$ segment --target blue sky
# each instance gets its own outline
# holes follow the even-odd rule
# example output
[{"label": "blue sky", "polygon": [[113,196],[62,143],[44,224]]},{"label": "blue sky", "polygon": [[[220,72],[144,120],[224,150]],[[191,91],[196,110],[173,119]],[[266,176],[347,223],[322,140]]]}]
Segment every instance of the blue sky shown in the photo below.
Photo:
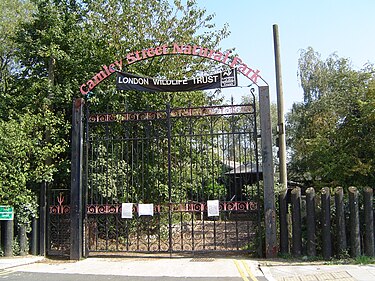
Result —
[{"label": "blue sky", "polygon": [[[235,47],[238,54],[250,67],[260,70],[260,74],[270,85],[271,100],[276,103],[275,72],[273,38],[273,24],[277,24],[279,29],[283,81],[283,88],[285,104],[285,111],[289,110],[294,102],[301,102],[303,98],[297,75],[297,65],[300,51],[310,46],[322,55],[322,59],[326,59],[330,54],[335,53],[340,57],[350,58],[353,68],[359,70],[368,62],[375,63],[375,0],[316,0],[312,1],[298,0],[197,0],[199,7],[205,7],[209,14],[214,13],[216,26],[220,27],[228,22],[231,35],[221,43],[223,49]],[[229,96],[233,94],[235,99],[247,93],[246,88],[226,90],[225,95]],[[239,81],[244,85],[249,82],[243,78]]]}]

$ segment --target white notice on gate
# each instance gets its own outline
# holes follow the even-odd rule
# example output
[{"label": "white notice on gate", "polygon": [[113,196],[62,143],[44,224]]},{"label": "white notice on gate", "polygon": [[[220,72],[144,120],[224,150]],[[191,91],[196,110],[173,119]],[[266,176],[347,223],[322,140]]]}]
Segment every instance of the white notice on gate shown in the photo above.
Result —
[{"label": "white notice on gate", "polygon": [[154,211],[153,204],[138,204],[138,212],[139,216],[152,216],[154,215]]},{"label": "white notice on gate", "polygon": [[207,204],[208,217],[217,216],[219,216],[219,200],[209,200],[208,199]]},{"label": "white notice on gate", "polygon": [[133,203],[122,203],[122,207],[121,216],[123,218],[132,218],[132,215]]}]

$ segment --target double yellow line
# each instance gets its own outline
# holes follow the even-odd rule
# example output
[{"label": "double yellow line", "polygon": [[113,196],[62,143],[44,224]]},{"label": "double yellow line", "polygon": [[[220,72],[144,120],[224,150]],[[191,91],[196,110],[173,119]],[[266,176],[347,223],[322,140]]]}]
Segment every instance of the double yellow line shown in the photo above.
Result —
[{"label": "double yellow line", "polygon": [[[234,262],[239,273],[244,281],[250,281],[250,280],[254,281],[258,281],[256,277],[254,276],[245,260],[241,260],[241,263],[237,260],[234,260]],[[244,270],[245,268],[246,274],[243,269],[242,268],[243,266]],[[241,264],[242,264],[242,266],[241,268]]]}]

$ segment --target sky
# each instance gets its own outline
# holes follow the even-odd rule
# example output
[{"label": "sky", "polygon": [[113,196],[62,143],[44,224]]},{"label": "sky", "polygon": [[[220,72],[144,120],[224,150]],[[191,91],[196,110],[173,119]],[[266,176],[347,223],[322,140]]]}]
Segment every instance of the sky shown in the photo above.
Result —
[{"label": "sky", "polygon": [[[206,9],[208,14],[215,14],[214,22],[217,28],[222,27],[225,23],[229,23],[230,36],[221,42],[221,49],[236,48],[237,55],[251,68],[260,70],[260,74],[270,87],[271,101],[276,103],[276,86],[273,29],[274,24],[278,24],[280,47],[280,53],[282,80],[284,99],[284,112],[290,111],[294,102],[303,102],[303,93],[297,75],[300,52],[310,47],[320,54],[323,61],[331,54],[335,53],[340,57],[348,58],[352,63],[352,67],[357,70],[362,69],[366,63],[375,63],[375,0],[369,0],[270,0],[197,0],[198,6]],[[242,96],[247,94],[248,88],[234,88],[222,90],[228,100],[232,94],[235,100],[240,100]],[[240,75],[239,80],[241,86],[248,85],[250,81]]]}]

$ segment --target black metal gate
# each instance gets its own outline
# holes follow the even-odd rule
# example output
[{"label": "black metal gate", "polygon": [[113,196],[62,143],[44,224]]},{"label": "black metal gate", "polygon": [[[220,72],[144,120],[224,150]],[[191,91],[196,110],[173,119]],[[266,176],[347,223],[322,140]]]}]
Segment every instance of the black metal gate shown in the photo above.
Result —
[{"label": "black metal gate", "polygon": [[70,189],[49,189],[47,195],[47,224],[46,247],[46,251],[47,255],[52,256],[69,256],[70,250],[70,232],[71,228],[70,209]]},{"label": "black metal gate", "polygon": [[[86,128],[85,181],[85,246],[89,252],[161,252],[256,251],[257,238],[256,229],[260,225],[259,181],[262,177],[258,162],[257,136],[255,103],[239,105],[173,108],[167,107],[163,111],[112,113],[97,114],[87,111]],[[207,205],[214,207],[218,201],[219,215],[210,216]]]}]

